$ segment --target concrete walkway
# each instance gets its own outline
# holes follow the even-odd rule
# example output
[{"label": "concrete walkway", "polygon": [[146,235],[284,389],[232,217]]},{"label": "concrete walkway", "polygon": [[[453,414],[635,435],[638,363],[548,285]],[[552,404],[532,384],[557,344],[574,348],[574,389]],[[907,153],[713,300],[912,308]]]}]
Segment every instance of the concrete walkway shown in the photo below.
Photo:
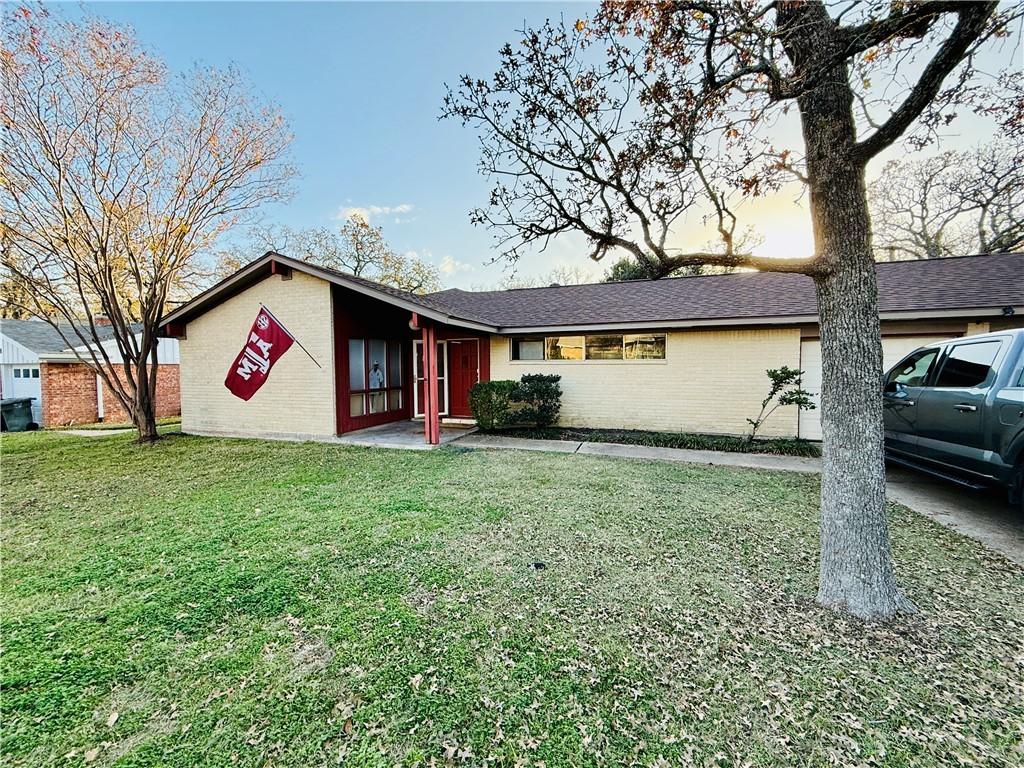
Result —
[{"label": "concrete walkway", "polygon": [[[887,471],[887,497],[981,543],[1020,565],[1024,565],[1024,521],[1006,504],[1005,493],[997,489],[986,491],[971,491],[931,476],[902,468],[890,467]],[[476,448],[533,450],[710,465],[809,473],[821,473],[820,459],[783,456],[664,448],[621,444],[513,438],[496,435],[472,434],[459,439],[459,445]]]},{"label": "concrete walkway", "polygon": [[680,449],[609,443],[530,439],[476,433],[459,439],[459,445],[471,447],[547,451],[565,453],[575,453],[623,458],[669,461],[685,463],[811,473],[820,473],[820,463],[819,459],[775,455]]},{"label": "concrete walkway", "polygon": [[119,435],[134,432],[135,428],[119,428],[115,429],[69,429],[57,430],[59,433],[83,437],[88,437],[92,438]]}]

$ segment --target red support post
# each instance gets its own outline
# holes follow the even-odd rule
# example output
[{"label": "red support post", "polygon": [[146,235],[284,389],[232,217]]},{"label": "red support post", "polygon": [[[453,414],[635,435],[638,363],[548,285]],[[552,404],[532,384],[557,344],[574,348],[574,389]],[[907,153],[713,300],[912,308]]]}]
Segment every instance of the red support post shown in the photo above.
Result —
[{"label": "red support post", "polygon": [[429,444],[436,445],[440,443],[439,392],[438,385],[437,350],[437,337],[435,327],[431,324],[425,324],[422,330],[423,361],[425,370],[424,393],[424,401],[425,441]]},{"label": "red support post", "polygon": [[431,444],[431,428],[429,386],[429,342],[428,331],[426,325],[420,325],[421,337],[421,346],[422,358],[420,362],[422,366],[423,378],[423,388],[422,395],[423,399],[424,431],[425,442]]}]

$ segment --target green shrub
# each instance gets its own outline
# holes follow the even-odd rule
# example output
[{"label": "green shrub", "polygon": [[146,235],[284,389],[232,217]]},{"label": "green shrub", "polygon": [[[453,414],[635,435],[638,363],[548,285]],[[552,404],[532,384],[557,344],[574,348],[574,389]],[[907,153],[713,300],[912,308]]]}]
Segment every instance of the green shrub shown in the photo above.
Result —
[{"label": "green shrub", "polygon": [[512,423],[512,396],[520,384],[510,380],[496,380],[492,381],[479,382],[471,387],[469,395],[470,405],[473,416],[479,427],[485,430],[499,429],[508,426]]},{"label": "green shrub", "polygon": [[559,383],[561,377],[557,375],[533,374],[524,374],[511,397],[521,407],[515,411],[515,422],[531,423],[540,429],[549,426],[557,421],[560,409],[561,389]]}]

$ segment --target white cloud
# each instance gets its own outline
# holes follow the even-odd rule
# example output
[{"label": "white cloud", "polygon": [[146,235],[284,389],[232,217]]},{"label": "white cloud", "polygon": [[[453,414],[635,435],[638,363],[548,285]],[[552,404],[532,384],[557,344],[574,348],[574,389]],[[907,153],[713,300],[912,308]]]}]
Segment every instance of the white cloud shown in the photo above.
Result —
[{"label": "white cloud", "polygon": [[439,268],[442,273],[446,275],[452,275],[456,273],[471,271],[475,268],[470,264],[459,261],[450,255],[446,255],[442,257]]},{"label": "white cloud", "polygon": [[[410,213],[414,208],[413,204],[405,203],[394,206],[380,206],[376,205],[362,206],[341,206],[334,218],[342,221],[354,216],[359,216],[368,222],[372,221],[375,217],[391,215],[397,215]],[[397,217],[394,223],[402,223]]]}]

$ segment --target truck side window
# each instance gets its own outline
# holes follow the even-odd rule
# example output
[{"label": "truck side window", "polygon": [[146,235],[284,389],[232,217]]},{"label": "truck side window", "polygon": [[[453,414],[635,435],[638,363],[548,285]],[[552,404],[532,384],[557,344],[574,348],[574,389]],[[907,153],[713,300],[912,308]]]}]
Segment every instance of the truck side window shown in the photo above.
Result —
[{"label": "truck side window", "polygon": [[929,371],[938,354],[938,349],[927,349],[915,353],[906,359],[890,373],[886,384],[899,384],[910,387],[923,386]]},{"label": "truck side window", "polygon": [[998,340],[984,342],[959,344],[953,347],[947,357],[935,383],[935,387],[966,388],[981,386],[990,378],[994,361],[1002,342]]}]

